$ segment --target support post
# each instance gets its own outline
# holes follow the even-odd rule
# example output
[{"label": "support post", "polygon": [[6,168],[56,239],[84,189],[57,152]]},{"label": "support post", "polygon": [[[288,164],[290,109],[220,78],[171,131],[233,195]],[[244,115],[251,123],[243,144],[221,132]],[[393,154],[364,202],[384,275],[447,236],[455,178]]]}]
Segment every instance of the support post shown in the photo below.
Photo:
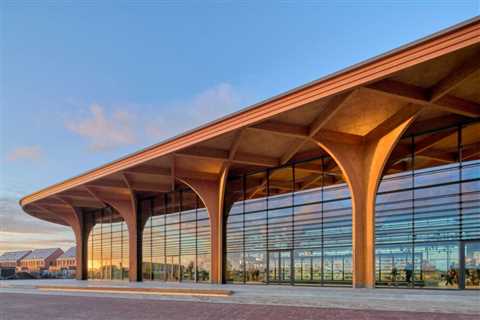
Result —
[{"label": "support post", "polygon": [[228,175],[229,166],[225,164],[220,173],[218,181],[209,181],[197,179],[183,178],[177,178],[194,190],[203,202],[209,213],[211,248],[211,283],[221,284],[223,280],[223,237],[224,239],[223,221],[224,213],[223,215],[224,195],[226,182]]},{"label": "support post", "polygon": [[[141,259],[142,237],[142,229],[138,222],[139,218],[137,218],[137,205],[134,193],[131,193],[128,198],[124,197],[118,197],[112,198],[110,194],[101,192],[93,187],[88,187],[87,190],[98,199],[115,209],[122,217],[127,225],[129,240],[129,280],[133,282],[136,281],[142,281]],[[138,251],[138,250],[140,250],[140,256]]]},{"label": "support post", "polygon": [[88,248],[87,241],[91,226],[87,226],[85,222],[85,218],[84,214],[80,208],[74,206],[72,202],[60,196],[55,197],[66,205],[65,211],[62,210],[61,218],[71,227],[74,233],[76,242],[76,274],[75,276],[77,280],[88,280]]},{"label": "support post", "polygon": [[76,280],[88,280],[88,237],[90,230],[89,226],[86,225],[85,217],[82,213],[80,209],[76,209],[80,211],[76,214],[79,216],[80,228],[79,232],[75,232],[76,242]]},{"label": "support post", "polygon": [[373,288],[375,284],[375,210],[376,194],[382,175],[385,166],[392,151],[400,138],[419,113],[421,108],[410,104],[370,132],[361,143],[351,143],[330,140],[319,135],[315,136],[315,142],[332,156],[342,171],[349,186],[352,200],[352,243],[353,287],[360,288]]}]

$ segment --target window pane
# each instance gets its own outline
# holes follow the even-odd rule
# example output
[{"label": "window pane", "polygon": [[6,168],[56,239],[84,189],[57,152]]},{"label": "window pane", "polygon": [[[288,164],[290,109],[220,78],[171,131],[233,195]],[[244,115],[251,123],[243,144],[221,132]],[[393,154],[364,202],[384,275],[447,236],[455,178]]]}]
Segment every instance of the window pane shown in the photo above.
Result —
[{"label": "window pane", "polygon": [[91,229],[87,242],[88,258],[87,262],[89,279],[94,279],[117,280],[128,279],[128,236],[126,224],[118,213],[114,210],[110,208],[106,208],[84,213],[86,214],[87,227]]},{"label": "window pane", "polygon": [[144,273],[144,279],[167,281],[210,281],[210,227],[208,213],[201,201],[191,189],[178,191],[159,195],[153,198],[140,200],[141,205],[148,207],[149,202],[153,203],[152,216],[147,218],[143,232],[143,258],[145,262],[151,255],[151,278],[149,278],[148,273]]}]

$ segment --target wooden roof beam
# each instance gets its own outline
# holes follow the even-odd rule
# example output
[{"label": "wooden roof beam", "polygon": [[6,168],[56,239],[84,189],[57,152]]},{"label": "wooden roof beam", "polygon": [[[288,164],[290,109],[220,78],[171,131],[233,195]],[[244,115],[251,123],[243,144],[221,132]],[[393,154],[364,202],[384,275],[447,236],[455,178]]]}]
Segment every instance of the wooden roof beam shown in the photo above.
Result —
[{"label": "wooden roof beam", "polygon": [[312,137],[327,123],[337,114],[346,103],[351,96],[353,95],[354,91],[351,91],[334,96],[327,105],[322,108],[320,113],[309,126],[309,137]]},{"label": "wooden roof beam", "polygon": [[393,80],[386,79],[369,85],[363,88],[369,89],[378,93],[410,103],[433,107],[453,113],[475,118],[480,116],[480,105],[466,100],[449,95],[445,95],[434,103],[430,102],[430,90]]},{"label": "wooden roof beam", "polygon": [[[415,155],[427,157],[429,153],[427,151],[442,140],[448,137],[457,132],[457,130],[444,130],[446,131],[436,132],[415,143]],[[392,153],[388,162],[388,167],[390,168],[400,161],[412,155],[412,149],[408,146],[400,144],[394,149],[394,152]],[[443,159],[437,154],[439,153],[437,151],[434,156],[431,153],[431,157],[440,157],[439,159]],[[452,150],[443,150],[443,152],[449,152]],[[445,161],[445,159],[441,161]]]},{"label": "wooden roof beam", "polygon": [[241,141],[244,131],[244,129],[239,129],[235,134],[235,136],[230,148],[228,156],[228,160],[231,161],[234,159],[237,152],[241,143]]},{"label": "wooden roof beam", "polygon": [[436,132],[433,133],[429,135],[417,142],[416,138],[415,140],[415,151],[416,153],[420,153],[429,149],[438,143],[447,138],[457,133],[458,131],[456,128],[452,130],[447,130]]},{"label": "wooden roof beam", "polygon": [[71,204],[72,207],[96,208],[101,208],[105,207],[105,204],[92,197],[88,198],[79,197],[81,198],[76,197],[62,196],[62,199],[66,200],[67,202]]},{"label": "wooden roof beam", "polygon": [[[143,166],[137,167],[122,171],[130,176],[141,175],[150,176],[167,177],[171,177],[171,170],[168,168],[164,168],[152,166]],[[209,180],[217,180],[217,176],[216,174],[198,171],[193,171],[176,168],[175,176],[181,178],[186,177],[202,179]]]},{"label": "wooden roof beam", "polygon": [[242,164],[264,167],[275,167],[280,165],[279,160],[275,158],[246,153],[238,153],[235,157],[232,161],[232,162]]},{"label": "wooden roof beam", "polygon": [[309,134],[309,127],[305,126],[290,124],[282,122],[276,121],[272,121],[270,120],[247,128],[247,129],[267,132],[287,137],[303,139],[308,138]]},{"label": "wooden roof beam", "polygon": [[413,116],[418,113],[421,108],[421,105],[408,104],[407,106],[403,107],[398,111],[394,114],[378,125],[365,135],[365,140],[370,141],[376,141],[390,132],[397,127],[407,119]]},{"label": "wooden roof beam", "polygon": [[417,154],[416,153],[416,157],[432,159],[443,163],[453,163],[457,161],[457,154],[455,153],[450,152],[446,152],[442,150],[427,150]]},{"label": "wooden roof beam", "polygon": [[69,226],[69,224],[63,219],[56,214],[53,213],[35,204],[30,204],[32,205],[27,208],[25,208],[28,212],[29,213],[37,217],[50,222],[59,224],[67,226]]},{"label": "wooden roof beam", "polygon": [[324,125],[338,113],[352,95],[354,91],[350,91],[345,93],[339,94],[335,96],[322,108],[320,113],[317,116],[310,124],[308,130],[308,136],[303,138],[301,142],[297,143],[290,148],[281,158],[280,162],[282,165],[286,163],[291,160],[300,149],[313,137],[317,134]]},{"label": "wooden roof beam", "polygon": [[[219,149],[202,147],[189,148],[191,149],[181,151],[176,153],[177,156],[192,157],[197,158],[217,160],[224,161],[229,161],[229,151]],[[266,167],[274,167],[279,165],[278,159],[270,157],[251,154],[245,153],[237,153],[231,161],[235,163],[252,165]]]},{"label": "wooden roof beam", "polygon": [[128,190],[128,188],[125,184],[123,180],[122,181],[106,180],[97,180],[86,184],[86,186],[99,188],[103,188],[120,191],[124,191]]},{"label": "wooden roof beam", "polygon": [[171,170],[170,168],[166,168],[153,166],[146,165],[142,165],[140,166],[134,167],[123,170],[124,173],[131,174],[136,174],[153,175],[166,176],[170,176],[171,174]]},{"label": "wooden roof beam", "polygon": [[471,58],[458,68],[456,68],[449,73],[446,77],[441,80],[430,89],[430,102],[434,102],[438,100],[456,88],[473,75],[480,70],[480,55]]},{"label": "wooden roof beam", "polygon": [[170,192],[171,190],[171,185],[165,185],[146,183],[140,183],[136,182],[131,185],[131,189],[136,191],[153,192],[163,193]]},{"label": "wooden roof beam", "polygon": [[170,180],[171,187],[171,191],[175,191],[176,177],[176,159],[175,154],[172,154],[171,157],[171,177],[170,175],[171,182]]},{"label": "wooden roof beam", "polygon": [[364,141],[364,137],[363,136],[347,133],[337,131],[327,130],[321,130],[312,138],[315,140],[324,139],[334,141],[342,141],[343,143],[355,145],[356,144],[360,144]]},{"label": "wooden roof beam", "polygon": [[62,192],[60,195],[69,196],[67,197],[77,198],[90,199],[91,197],[91,196],[82,186],[83,191],[78,189],[70,189]]},{"label": "wooden roof beam", "polygon": [[335,176],[327,175],[313,175],[306,181],[301,183],[300,190],[304,190],[309,188],[310,187],[314,188],[316,184],[320,183],[322,185],[335,183],[337,180]]},{"label": "wooden roof beam", "polygon": [[467,145],[471,147],[469,149],[467,146],[463,146],[462,157],[462,161],[469,160],[477,156],[480,156],[480,143],[473,143],[475,144]]},{"label": "wooden roof beam", "polygon": [[118,190],[111,189],[95,186],[89,185],[85,185],[84,188],[90,193],[92,197],[105,204],[105,206],[108,206],[107,201],[106,203],[105,199],[114,200],[129,200],[130,196],[130,190],[127,188],[121,192],[118,192]]},{"label": "wooden roof beam", "polygon": [[410,136],[420,134],[423,132],[428,132],[433,131],[444,128],[451,127],[459,125],[469,119],[465,117],[455,114],[449,114],[436,117],[413,122],[411,126],[407,130],[403,136]]},{"label": "wooden roof beam", "polygon": [[68,226],[70,224],[69,223],[65,217],[59,212],[57,210],[53,211],[44,205],[43,205],[36,203],[31,205],[33,206],[32,207],[37,209],[39,213],[40,213],[49,217],[57,223],[60,223]]},{"label": "wooden roof beam", "polygon": [[122,190],[125,190],[124,194],[130,196],[131,196],[132,192],[137,191],[154,192],[158,192],[162,193],[171,191],[171,184],[165,184],[147,183],[135,181],[126,173],[122,173],[122,179],[125,186]]},{"label": "wooden roof beam", "polygon": [[85,185],[83,188],[90,194],[92,198],[93,198],[104,205],[105,208],[107,205],[97,194],[97,192],[93,189],[95,188],[89,187]]}]

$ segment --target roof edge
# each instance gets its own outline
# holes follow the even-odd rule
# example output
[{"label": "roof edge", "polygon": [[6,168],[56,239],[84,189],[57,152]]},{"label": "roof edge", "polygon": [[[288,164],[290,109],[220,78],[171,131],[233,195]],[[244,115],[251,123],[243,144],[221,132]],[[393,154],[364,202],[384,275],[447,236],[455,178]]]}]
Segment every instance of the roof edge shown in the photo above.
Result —
[{"label": "roof edge", "polygon": [[[457,24],[358,63],[264,100],[232,113],[147,147],[65,180],[41,189],[21,198],[18,203],[23,207],[28,204],[48,196],[105,176],[112,173],[138,164],[160,156],[169,154],[189,146],[258,121],[261,121],[276,114],[293,109],[311,101],[335,95],[352,88],[384,77],[414,65],[480,42],[480,15]],[[201,132],[228,121],[232,122],[235,126],[229,125],[230,129],[223,128],[214,132]],[[416,56],[411,59],[392,59],[396,56],[400,56],[408,51],[415,51]],[[340,79],[347,83],[333,83],[334,79],[346,77],[350,74],[356,77],[349,82],[345,79]],[[304,90],[306,95],[300,103],[295,95],[300,95]],[[267,106],[271,108],[276,108],[277,112],[270,110],[259,110]],[[257,118],[253,115],[245,116],[250,112],[257,112]],[[234,121],[234,119],[243,115],[246,119]],[[321,85],[330,88],[314,88]],[[179,142],[177,146],[171,146],[175,141]],[[132,161],[133,157],[138,157],[137,161]],[[418,48],[424,46],[424,52]],[[166,150],[157,150],[162,147]],[[200,136],[194,138],[194,134]],[[102,170],[107,172],[98,172]],[[312,91],[316,91],[315,95]],[[182,139],[186,141],[178,141]]]}]

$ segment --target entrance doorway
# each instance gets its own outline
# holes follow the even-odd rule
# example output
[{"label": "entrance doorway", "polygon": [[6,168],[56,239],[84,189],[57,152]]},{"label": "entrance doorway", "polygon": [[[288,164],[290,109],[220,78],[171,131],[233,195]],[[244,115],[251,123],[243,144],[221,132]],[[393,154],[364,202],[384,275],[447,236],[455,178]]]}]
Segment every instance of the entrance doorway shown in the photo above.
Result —
[{"label": "entrance doorway", "polygon": [[291,250],[276,250],[274,251],[270,251],[268,257],[268,281],[271,283],[290,283],[292,280],[292,257]]}]

